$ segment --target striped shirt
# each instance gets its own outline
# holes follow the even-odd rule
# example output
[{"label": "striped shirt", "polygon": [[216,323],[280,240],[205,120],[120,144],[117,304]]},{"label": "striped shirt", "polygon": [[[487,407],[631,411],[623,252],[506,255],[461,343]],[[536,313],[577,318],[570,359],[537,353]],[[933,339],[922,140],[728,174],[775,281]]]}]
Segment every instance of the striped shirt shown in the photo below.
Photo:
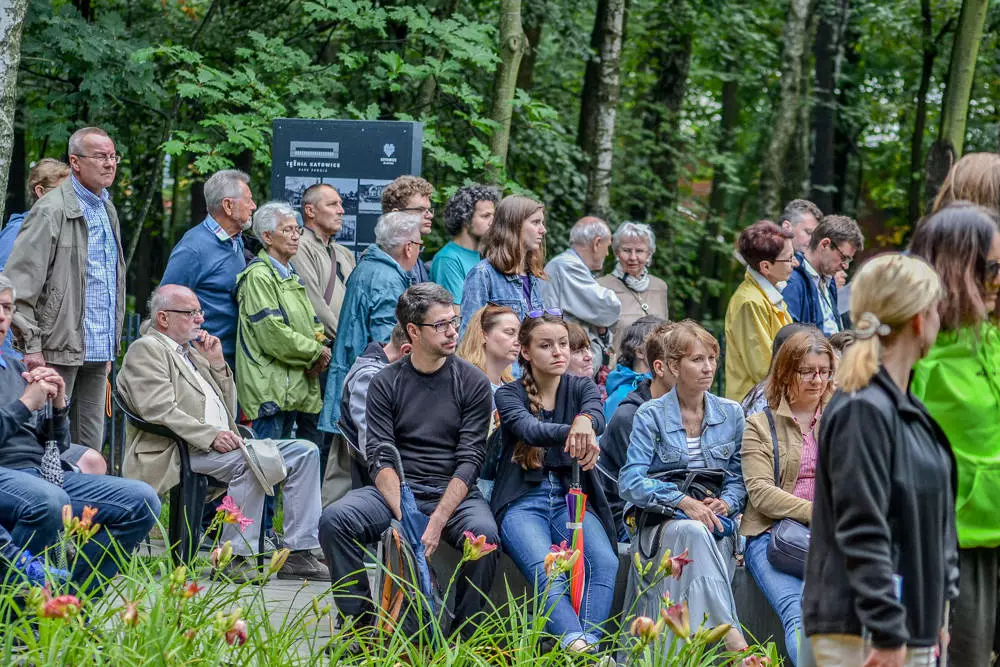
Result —
[{"label": "striped shirt", "polygon": [[95,194],[83,186],[72,174],[72,185],[81,207],[87,226],[88,243],[85,276],[84,340],[85,352],[84,362],[100,362],[112,360],[115,350],[116,328],[118,248],[107,210],[110,200],[106,189],[102,189],[100,195]]},{"label": "striped shirt", "polygon": [[689,458],[688,468],[706,468],[707,465],[701,445],[701,439],[699,435],[695,437],[687,437],[686,440]]},{"label": "striped shirt", "polygon": [[232,245],[234,252],[242,256],[244,253],[244,242],[241,232],[231,237],[227,231],[223,229],[209,214],[202,224],[216,236],[221,242],[230,241]]}]

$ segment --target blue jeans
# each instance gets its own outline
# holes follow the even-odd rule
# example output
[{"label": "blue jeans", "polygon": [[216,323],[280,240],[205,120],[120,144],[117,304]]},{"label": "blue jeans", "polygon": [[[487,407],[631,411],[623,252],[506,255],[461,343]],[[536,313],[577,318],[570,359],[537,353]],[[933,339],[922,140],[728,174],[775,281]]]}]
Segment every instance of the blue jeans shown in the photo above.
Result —
[{"label": "blue jeans", "polygon": [[767,547],[770,540],[770,533],[766,532],[748,539],[744,553],[745,565],[773,609],[780,618],[784,629],[786,650],[793,665],[798,665],[798,637],[803,634],[801,618],[801,598],[803,587],[803,580],[775,569],[766,558]]},{"label": "blue jeans", "polygon": [[[604,633],[603,625],[610,616],[618,567],[617,554],[597,516],[588,511],[584,520],[584,539],[585,587],[579,617],[573,608],[566,575],[553,580],[545,604],[548,615],[547,628],[552,635],[559,637],[563,647],[580,638],[596,644]],[[567,490],[558,477],[550,474],[538,487],[514,501],[509,507],[503,519],[500,532],[503,548],[529,582],[534,581],[536,590],[543,591],[549,584],[544,567],[544,560],[552,545],[571,540],[571,532],[566,526],[569,519],[566,500]]]},{"label": "blue jeans", "polygon": [[[103,527],[82,549],[83,558],[77,558],[72,575],[75,582],[86,583],[93,568],[110,580],[118,571],[118,558],[128,556],[154,525],[160,514],[160,501],[153,489],[144,482],[103,475],[91,475],[67,471],[62,489],[43,480],[37,467],[14,470],[0,467],[0,523],[10,531],[13,543],[38,554],[57,542],[62,525],[62,506],[71,504],[74,515],[80,516],[85,505],[98,509],[94,520]],[[92,581],[89,585],[100,586],[104,580]]]}]

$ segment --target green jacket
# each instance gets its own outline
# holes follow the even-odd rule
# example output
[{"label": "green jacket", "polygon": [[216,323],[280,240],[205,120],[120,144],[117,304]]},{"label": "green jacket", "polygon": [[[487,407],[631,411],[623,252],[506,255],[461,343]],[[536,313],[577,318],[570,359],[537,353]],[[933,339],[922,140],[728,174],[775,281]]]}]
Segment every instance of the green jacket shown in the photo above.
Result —
[{"label": "green jacket", "polygon": [[957,473],[956,520],[960,547],[965,548],[1000,547],[1000,514],[996,510],[996,500],[1000,495],[1000,329],[986,322],[977,334],[972,328],[964,328],[954,332],[942,332],[926,357],[915,366],[911,387],[913,394],[921,400],[948,437],[956,459]]},{"label": "green jacket", "polygon": [[239,312],[236,358],[236,379],[240,405],[249,419],[256,419],[260,413],[267,415],[280,411],[297,411],[317,414],[323,406],[318,377],[308,377],[305,372],[321,356],[323,327],[318,320],[300,278],[295,273],[282,280],[265,250],[261,251],[237,277],[237,300]]}]

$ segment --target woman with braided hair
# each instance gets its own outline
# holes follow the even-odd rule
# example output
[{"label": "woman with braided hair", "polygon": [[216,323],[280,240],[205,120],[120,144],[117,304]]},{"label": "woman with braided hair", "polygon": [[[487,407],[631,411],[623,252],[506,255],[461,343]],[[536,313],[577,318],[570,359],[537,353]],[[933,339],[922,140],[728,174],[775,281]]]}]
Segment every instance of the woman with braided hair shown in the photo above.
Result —
[{"label": "woman with braided hair", "polygon": [[[618,563],[613,517],[595,468],[599,457],[597,437],[605,428],[601,400],[592,378],[566,375],[570,354],[567,328],[558,309],[528,311],[519,331],[521,379],[499,388],[494,397],[501,421],[502,451],[491,503],[500,528],[502,546],[528,580],[535,582],[536,591],[549,590],[545,605],[548,631],[570,652],[593,651],[605,631],[603,627],[611,612]],[[580,465],[582,490],[588,495],[587,510],[583,523],[584,538],[585,588],[579,615],[573,610],[566,578],[561,576],[549,582],[545,562],[551,546],[572,540],[566,498],[573,463]]]},{"label": "woman with braided hair", "polygon": [[[854,278],[850,308],[858,342],[848,349],[836,373],[838,389],[824,412],[820,430],[811,528],[801,612],[818,667],[909,667],[938,665],[936,655],[946,623],[946,606],[957,594],[958,575],[953,476],[954,460],[945,434],[909,388],[913,367],[933,347],[941,321],[938,308],[943,286],[934,268],[917,256],[886,253],[867,262]],[[961,662],[965,665],[985,665],[989,662]]]}]

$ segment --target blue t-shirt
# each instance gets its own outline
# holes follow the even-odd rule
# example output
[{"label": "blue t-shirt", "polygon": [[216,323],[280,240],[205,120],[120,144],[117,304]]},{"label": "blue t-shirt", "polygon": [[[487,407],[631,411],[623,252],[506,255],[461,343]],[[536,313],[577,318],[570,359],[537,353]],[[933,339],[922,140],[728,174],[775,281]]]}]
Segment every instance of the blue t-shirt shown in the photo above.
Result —
[{"label": "blue t-shirt", "polygon": [[464,283],[468,274],[481,259],[480,253],[465,248],[450,240],[435,256],[432,263],[430,273],[430,280],[446,288],[454,297],[456,304],[461,304]]},{"label": "blue t-shirt", "polygon": [[[25,214],[12,214],[9,219],[7,224],[0,233],[0,271],[3,271],[11,253],[13,248],[14,242],[22,226],[24,220]],[[18,360],[22,360],[22,355],[12,347],[12,334],[9,330],[0,347],[0,352],[8,358],[12,358]]]}]

